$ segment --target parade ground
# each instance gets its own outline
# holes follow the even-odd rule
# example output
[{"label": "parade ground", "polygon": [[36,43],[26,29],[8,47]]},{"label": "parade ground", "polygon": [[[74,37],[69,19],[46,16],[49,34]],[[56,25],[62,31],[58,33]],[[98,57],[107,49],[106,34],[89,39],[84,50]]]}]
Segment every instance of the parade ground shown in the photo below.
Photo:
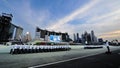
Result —
[{"label": "parade ground", "polygon": [[0,49],[0,68],[96,68],[94,67],[101,68],[119,68],[120,64],[120,46],[110,46],[111,52],[113,53],[109,54],[105,54],[105,53],[107,50],[105,46],[103,44],[103,48],[89,49],[84,49],[84,45],[73,45],[71,46],[71,50],[69,51],[64,51],[48,52],[38,53],[22,54],[13,54],[15,55],[9,54],[9,51],[11,47],[9,46],[2,46],[1,44]]}]

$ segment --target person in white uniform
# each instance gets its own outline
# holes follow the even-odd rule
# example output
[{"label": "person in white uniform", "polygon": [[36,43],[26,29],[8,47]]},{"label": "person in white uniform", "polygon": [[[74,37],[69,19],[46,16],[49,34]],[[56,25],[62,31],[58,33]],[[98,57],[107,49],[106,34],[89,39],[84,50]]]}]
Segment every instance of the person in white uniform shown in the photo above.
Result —
[{"label": "person in white uniform", "polygon": [[106,45],[107,51],[106,53],[110,54],[111,52],[109,47],[109,43],[107,39],[106,41]]}]

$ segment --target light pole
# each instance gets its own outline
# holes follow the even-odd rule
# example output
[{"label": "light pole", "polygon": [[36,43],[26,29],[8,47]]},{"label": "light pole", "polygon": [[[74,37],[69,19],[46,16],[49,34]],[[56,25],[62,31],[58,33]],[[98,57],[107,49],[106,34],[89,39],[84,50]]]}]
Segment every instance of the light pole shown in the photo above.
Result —
[{"label": "light pole", "polygon": [[26,32],[26,42],[30,41],[29,40],[29,36],[28,38],[29,32]]}]

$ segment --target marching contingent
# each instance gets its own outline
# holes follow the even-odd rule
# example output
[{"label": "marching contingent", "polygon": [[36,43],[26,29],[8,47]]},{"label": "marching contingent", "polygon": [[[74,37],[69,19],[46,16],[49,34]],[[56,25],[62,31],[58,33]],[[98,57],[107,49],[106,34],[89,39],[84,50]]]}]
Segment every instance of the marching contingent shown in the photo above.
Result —
[{"label": "marching contingent", "polygon": [[38,45],[40,46],[36,45],[12,45],[10,52],[10,54],[22,54],[31,53],[35,53],[48,52],[61,51],[67,51],[71,49],[70,45]]}]

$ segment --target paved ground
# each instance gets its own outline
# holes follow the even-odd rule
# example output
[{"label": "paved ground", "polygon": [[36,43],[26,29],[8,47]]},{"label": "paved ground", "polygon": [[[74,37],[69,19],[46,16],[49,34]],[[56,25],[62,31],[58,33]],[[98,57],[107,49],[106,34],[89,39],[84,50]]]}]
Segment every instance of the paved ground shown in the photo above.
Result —
[{"label": "paved ground", "polygon": [[107,54],[103,53],[101,54],[88,57],[74,60],[66,62],[59,63],[45,66],[41,67],[36,67],[39,68],[120,68],[120,50],[115,50],[117,51],[112,52],[112,54]]},{"label": "paved ground", "polygon": [[[42,53],[26,54],[12,55],[8,53],[9,52],[5,50],[7,49],[7,50],[11,48],[5,47],[0,47],[0,68],[17,68],[30,67],[38,65],[43,65],[43,64],[55,62],[64,60],[73,58],[78,57],[82,57],[94,55],[104,53],[106,50],[106,48],[94,49],[84,49],[83,46],[71,46],[72,49],[70,51],[66,51],[52,52]],[[112,45],[111,49],[112,51],[115,50],[120,49],[120,46],[117,46],[113,47]]]}]

